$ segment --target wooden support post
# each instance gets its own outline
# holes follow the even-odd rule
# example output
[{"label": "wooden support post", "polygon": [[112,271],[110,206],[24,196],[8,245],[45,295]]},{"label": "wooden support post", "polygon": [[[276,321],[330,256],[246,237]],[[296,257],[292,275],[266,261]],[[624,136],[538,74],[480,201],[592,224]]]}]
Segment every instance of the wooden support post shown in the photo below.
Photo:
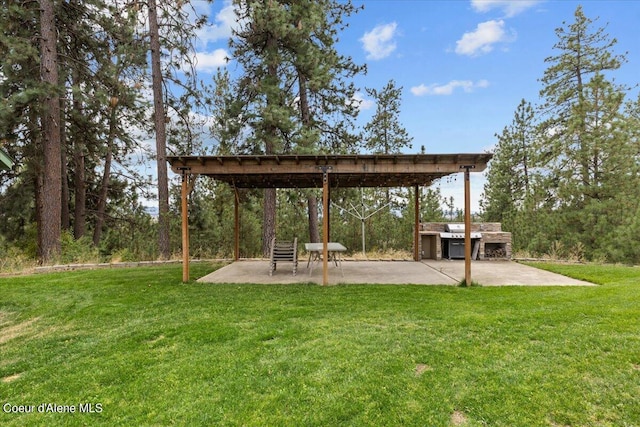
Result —
[{"label": "wooden support post", "polygon": [[182,169],[181,201],[182,205],[181,207],[182,219],[182,244],[183,266],[182,282],[189,282],[189,234],[188,211],[189,177],[189,173],[188,169]]},{"label": "wooden support post", "polygon": [[322,167],[323,177],[323,285],[328,285],[328,252],[329,230],[329,179],[328,175],[329,167]]},{"label": "wooden support post", "polygon": [[331,198],[331,187],[329,186],[327,187],[328,201],[329,201],[327,207],[327,217],[329,220],[327,224],[327,241],[330,242],[331,240],[331,224],[330,220],[331,216],[331,202],[330,204]]},{"label": "wooden support post", "polygon": [[415,185],[415,202],[414,207],[415,211],[414,218],[415,218],[414,225],[414,261],[420,261],[421,257],[420,248],[420,236],[419,232],[420,222],[420,205],[419,201],[420,195],[420,190],[418,185]]},{"label": "wooden support post", "polygon": [[234,187],[234,261],[239,261],[239,251],[240,253],[239,244],[239,195],[238,191],[236,187]]},{"label": "wooden support post", "polygon": [[465,205],[465,209],[464,213],[465,217],[465,236],[464,240],[465,254],[465,282],[466,286],[471,286],[472,281],[471,278],[471,240],[470,236],[471,230],[470,195],[470,170],[474,166],[462,166],[465,171],[464,179]]}]

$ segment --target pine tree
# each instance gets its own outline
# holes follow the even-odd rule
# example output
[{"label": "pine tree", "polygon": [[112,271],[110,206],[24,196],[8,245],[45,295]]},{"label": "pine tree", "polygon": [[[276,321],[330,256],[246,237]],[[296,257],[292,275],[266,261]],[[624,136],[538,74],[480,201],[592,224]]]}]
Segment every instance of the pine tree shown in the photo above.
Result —
[{"label": "pine tree", "polygon": [[[169,133],[176,135],[174,142],[179,143],[182,135],[186,140],[192,141],[193,135],[189,135],[189,111],[199,105],[205,105],[204,92],[199,89],[194,67],[193,45],[196,31],[205,24],[206,18],[198,15],[188,2],[181,0],[166,2],[148,1],[149,43],[154,111],[154,128],[156,143],[156,153],[159,219],[158,217],[158,237],[159,257],[167,259],[170,255],[170,229],[167,154]],[[174,148],[179,152],[192,151],[191,142]],[[169,82],[178,87],[175,92],[171,90]],[[168,131],[172,121],[176,121],[172,132]],[[195,21],[190,20],[192,16],[196,17]],[[186,131],[185,136],[180,131]]]},{"label": "pine tree", "polygon": [[38,213],[40,227],[39,250],[42,261],[46,262],[50,261],[60,254],[61,246],[61,220],[62,206],[61,193],[62,189],[61,176],[61,140],[60,127],[61,121],[58,68],[56,18],[53,0],[41,0],[40,5],[40,19],[41,55],[40,70],[44,91],[41,96],[41,100],[43,107],[41,120],[42,126],[43,164],[43,171],[41,184],[37,189],[41,203],[41,209]]},{"label": "pine tree", "polygon": [[0,131],[3,147],[22,168],[9,172],[7,178],[11,184],[7,189],[2,200],[3,230],[9,239],[14,239],[24,245],[30,244],[33,249],[28,252],[36,258],[39,246],[23,240],[26,235],[40,242],[41,226],[36,226],[37,231],[31,232],[33,222],[39,221],[40,217],[36,217],[36,206],[41,209],[40,192],[36,191],[42,180],[42,141],[40,124],[42,83],[39,70],[40,54],[40,47],[33,35],[40,32],[37,27],[39,20],[39,3],[24,4],[16,2],[6,2],[0,13],[0,24],[2,28],[0,43],[0,69],[4,78],[0,83],[0,97],[4,100],[0,104]]},{"label": "pine tree", "polygon": [[[354,65],[351,59],[339,55],[335,48],[338,32],[342,27],[342,19],[354,10],[350,2],[342,3],[334,0],[312,1],[294,1],[255,0],[234,2],[240,22],[247,22],[244,27],[237,30],[230,44],[233,56],[242,67],[243,74],[238,83],[239,97],[246,105],[242,115],[252,132],[245,147],[247,152],[264,154],[326,152],[345,152],[357,139],[348,131],[358,110],[351,100],[356,89],[348,79],[364,69]],[[263,250],[267,253],[269,244],[275,233],[275,189],[265,189],[263,228]],[[317,228],[317,214],[314,208],[314,197],[309,195],[310,238],[314,240],[314,232]]]},{"label": "pine tree", "polygon": [[156,156],[158,187],[158,205],[159,209],[158,226],[158,243],[160,259],[168,259],[171,251],[170,247],[169,197],[168,181],[167,152],[166,115],[164,100],[163,77],[161,66],[161,49],[158,10],[156,0],[149,0],[148,7],[149,30],[152,76],[152,83],[154,106],[154,122],[156,146]]},{"label": "pine tree", "polygon": [[[356,144],[356,136],[351,132],[358,110],[352,101],[356,91],[355,86],[351,80],[357,74],[365,71],[364,67],[356,65],[351,58],[339,54],[336,49],[338,34],[345,26],[343,19],[358,11],[350,2],[337,2],[332,0],[291,2],[291,18],[297,33],[285,43],[285,48],[292,57],[297,79],[298,91],[297,102],[300,118],[300,130],[294,150],[298,153],[303,153],[327,151],[334,153],[348,152],[354,149]],[[308,226],[310,242],[320,241],[318,211],[318,199],[314,191],[307,192]]]},{"label": "pine tree", "polygon": [[[615,55],[613,51],[616,41],[604,33],[604,27],[592,32],[591,27],[593,22],[584,15],[582,7],[578,6],[575,12],[575,23],[556,29],[558,40],[553,49],[560,50],[559,54],[546,58],[544,61],[551,64],[541,80],[544,86],[540,93],[544,101],[541,110],[546,119],[542,123],[542,130],[547,139],[544,149],[545,160],[556,172],[568,171],[585,185],[589,187],[592,177],[589,170],[590,153],[587,134],[589,130],[588,111],[585,101],[588,81],[598,75],[618,69],[626,60],[624,55]],[[622,91],[623,87],[613,87],[617,91]]]},{"label": "pine tree", "polygon": [[[127,157],[136,144],[130,128],[142,128],[144,104],[142,100],[140,78],[146,67],[146,56],[140,54],[131,15],[132,7],[115,2],[105,3],[100,0],[72,1],[54,2],[55,26],[55,44],[57,51],[57,81],[43,84],[38,73],[43,57],[39,51],[41,37],[32,37],[38,30],[40,11],[37,3],[9,2],[2,12],[3,37],[0,41],[1,48],[0,65],[4,79],[0,83],[0,93],[8,102],[0,107],[0,129],[14,156],[23,164],[10,184],[16,187],[30,187],[7,191],[6,203],[13,203],[10,197],[23,197],[26,191],[31,193],[34,204],[23,204],[25,210],[14,213],[26,232],[34,218],[41,232],[45,212],[50,219],[60,217],[60,223],[55,229],[73,227],[77,239],[94,225],[92,212],[96,212],[96,224],[102,211],[108,211],[107,194],[115,207],[122,197],[133,198],[122,191],[124,181],[109,187],[109,153],[131,177],[132,181],[136,179],[135,171],[127,170],[129,163]],[[57,155],[60,173],[60,216],[53,209],[45,211],[42,185],[53,185],[55,179],[44,179],[43,155],[44,139],[39,126],[45,110],[40,99],[53,99],[49,94],[58,95],[60,112],[57,124],[60,143]],[[113,106],[117,106],[117,118],[111,113],[116,110]]]},{"label": "pine tree", "polygon": [[[291,73],[284,65],[284,59],[279,46],[279,40],[292,30],[288,24],[286,9],[278,2],[262,0],[235,1],[236,10],[240,20],[247,22],[245,27],[238,30],[230,43],[234,56],[243,67],[244,75],[240,83],[241,95],[247,104],[246,116],[248,123],[252,129],[253,153],[274,154],[286,152],[294,122],[293,98],[282,89],[282,78],[287,78],[286,72]],[[275,235],[276,207],[276,189],[264,189],[262,248],[264,257],[268,254],[270,242]]]},{"label": "pine tree", "polygon": [[485,184],[482,205],[484,209],[484,218],[488,221],[504,222],[522,208],[525,199],[531,192],[531,186],[536,133],[535,135],[534,112],[530,103],[522,99],[516,110],[512,124],[504,128],[501,134],[496,134],[497,142],[487,175],[487,180]]},{"label": "pine tree", "polygon": [[637,194],[636,167],[635,157],[637,150],[629,140],[623,112],[623,105],[626,88],[606,79],[625,62],[625,56],[613,53],[616,40],[609,37],[602,28],[591,30],[592,21],[586,17],[579,6],[575,13],[575,23],[556,30],[559,40],[554,47],[561,52],[545,60],[550,64],[542,79],[544,86],[540,93],[544,100],[541,111],[545,118],[541,127],[543,142],[541,148],[543,164],[547,169],[546,186],[555,199],[554,214],[558,220],[558,236],[565,247],[579,247],[590,256],[606,256],[613,244],[611,232],[625,215],[620,194],[633,197]]},{"label": "pine tree", "polygon": [[[365,89],[367,93],[376,102],[376,110],[373,116],[365,126],[362,138],[362,144],[365,149],[376,154],[388,154],[399,153],[406,148],[411,148],[412,138],[401,124],[399,116],[400,114],[402,87],[397,87],[394,80],[390,80],[381,90],[370,88]],[[397,222],[397,216],[393,213],[402,209],[398,202],[404,199],[402,190],[395,192],[396,197],[392,197],[393,189],[385,188],[380,195],[387,207],[383,215],[381,215],[378,222],[383,231],[381,239],[383,248],[386,250],[389,245],[393,245],[394,228]],[[379,189],[371,190],[374,194],[379,193]]]},{"label": "pine tree", "polygon": [[397,88],[394,80],[390,80],[384,88],[379,91],[373,88],[366,88],[366,93],[376,101],[376,111],[371,120],[364,126],[363,142],[364,148],[374,153],[390,154],[395,153],[399,153],[406,148],[411,148],[411,142],[413,139],[399,121],[402,87]]}]

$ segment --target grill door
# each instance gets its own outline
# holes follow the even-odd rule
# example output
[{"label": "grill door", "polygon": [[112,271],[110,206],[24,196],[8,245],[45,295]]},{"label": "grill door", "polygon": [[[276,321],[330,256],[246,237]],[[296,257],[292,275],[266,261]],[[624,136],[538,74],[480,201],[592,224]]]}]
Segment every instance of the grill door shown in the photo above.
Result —
[{"label": "grill door", "polygon": [[465,258],[464,243],[464,239],[449,239],[449,259],[460,258]]}]

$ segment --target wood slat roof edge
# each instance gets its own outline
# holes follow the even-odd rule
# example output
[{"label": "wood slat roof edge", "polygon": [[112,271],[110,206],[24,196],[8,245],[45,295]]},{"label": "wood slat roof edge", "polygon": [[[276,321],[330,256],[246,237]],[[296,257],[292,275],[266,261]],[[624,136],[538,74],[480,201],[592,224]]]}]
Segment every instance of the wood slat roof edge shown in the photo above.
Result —
[{"label": "wood slat roof edge", "polygon": [[227,161],[232,161],[235,163],[241,163],[253,161],[257,163],[272,161],[276,163],[281,162],[295,162],[314,161],[317,163],[325,163],[329,161],[360,161],[364,162],[373,161],[377,162],[384,161],[388,161],[392,162],[403,161],[439,163],[452,158],[452,163],[471,160],[485,164],[493,157],[493,153],[444,153],[440,154],[333,154],[294,154],[260,155],[226,155],[228,156],[214,155],[207,156],[199,155],[170,155],[165,157],[172,166],[177,163],[187,164],[185,162],[214,160],[221,164]]},{"label": "wood slat roof edge", "polygon": [[331,166],[329,172],[337,185],[366,186],[387,186],[390,181],[399,186],[427,185],[436,179],[461,171],[466,167],[470,167],[470,172],[482,172],[493,155],[489,153],[415,154],[358,154],[341,155],[321,154],[303,154],[208,156],[167,156],[167,160],[170,164],[174,173],[188,172],[207,176],[243,187],[262,188],[316,187],[321,179],[323,166]]}]

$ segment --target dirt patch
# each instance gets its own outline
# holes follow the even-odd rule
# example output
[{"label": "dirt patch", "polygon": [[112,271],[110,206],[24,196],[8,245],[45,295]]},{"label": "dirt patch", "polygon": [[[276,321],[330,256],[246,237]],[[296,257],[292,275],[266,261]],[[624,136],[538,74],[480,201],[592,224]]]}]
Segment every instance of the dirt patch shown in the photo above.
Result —
[{"label": "dirt patch", "polygon": [[640,371],[640,364],[633,364],[632,366],[634,370],[636,370]]},{"label": "dirt patch", "polygon": [[21,373],[17,373],[3,378],[2,379],[1,381],[4,383],[9,383],[14,381],[21,377],[22,374]]},{"label": "dirt patch", "polygon": [[428,371],[432,371],[434,369],[430,366],[425,364],[417,364],[415,370],[415,376],[418,377]]},{"label": "dirt patch", "polygon": [[18,337],[24,335],[30,331],[32,325],[37,322],[41,318],[37,317],[25,321],[20,323],[14,324],[10,326],[4,326],[0,331],[0,344],[3,344],[10,340]]},{"label": "dirt patch", "polygon": [[452,413],[451,418],[451,424],[454,426],[463,426],[467,424],[468,420],[464,413],[460,411],[457,410]]}]

